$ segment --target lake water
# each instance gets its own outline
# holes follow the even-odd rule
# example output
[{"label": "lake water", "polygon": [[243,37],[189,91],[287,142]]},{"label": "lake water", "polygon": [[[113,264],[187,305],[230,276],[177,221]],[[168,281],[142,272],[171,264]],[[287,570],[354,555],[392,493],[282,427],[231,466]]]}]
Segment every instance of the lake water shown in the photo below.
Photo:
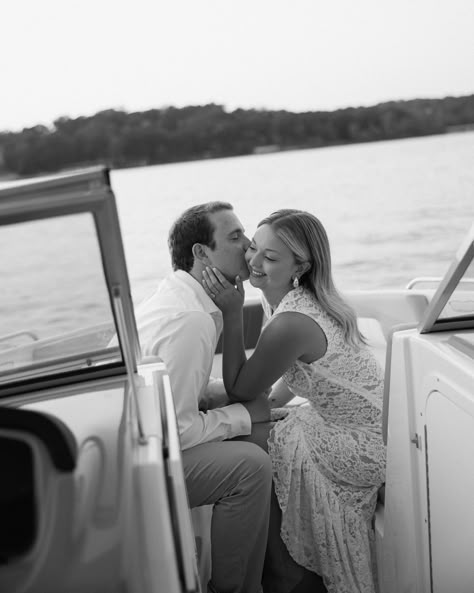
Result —
[{"label": "lake water", "polygon": [[[327,229],[332,249],[334,276],[339,289],[401,288],[417,276],[440,276],[444,274],[460,242],[474,220],[474,132],[402,140],[165,165],[112,171],[111,178],[117,201],[134,302],[142,300],[171,269],[167,247],[168,230],[176,217],[188,206],[205,201],[222,200],[231,202],[251,238],[260,219],[276,209],[290,207],[308,210],[320,218]],[[26,223],[21,232],[3,227],[0,233],[0,335],[24,329],[34,329],[43,337],[102,322],[110,313],[104,285],[100,285],[101,266],[91,266],[100,259],[85,239],[87,226],[93,229],[92,220],[74,224],[67,218],[53,221]],[[248,293],[254,290],[246,283]]]},{"label": "lake water", "polygon": [[232,203],[249,236],[253,234],[257,224],[264,216],[279,208],[290,207],[308,210],[320,218],[328,232],[332,250],[334,275],[337,285],[343,289],[403,287],[415,276],[443,276],[464,234],[474,221],[474,132],[410,139],[185,163],[112,171],[112,182],[117,198],[127,259],[135,300],[141,300],[171,268],[166,244],[168,230],[174,219],[189,205],[212,200],[224,200]]}]

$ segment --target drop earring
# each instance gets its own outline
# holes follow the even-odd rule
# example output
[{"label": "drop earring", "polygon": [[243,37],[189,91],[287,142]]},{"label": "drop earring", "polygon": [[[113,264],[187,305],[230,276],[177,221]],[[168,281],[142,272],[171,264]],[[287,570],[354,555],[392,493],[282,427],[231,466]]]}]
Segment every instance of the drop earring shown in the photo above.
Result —
[{"label": "drop earring", "polygon": [[299,287],[299,281],[298,276],[295,276],[293,282],[293,288],[295,288],[295,289]]}]

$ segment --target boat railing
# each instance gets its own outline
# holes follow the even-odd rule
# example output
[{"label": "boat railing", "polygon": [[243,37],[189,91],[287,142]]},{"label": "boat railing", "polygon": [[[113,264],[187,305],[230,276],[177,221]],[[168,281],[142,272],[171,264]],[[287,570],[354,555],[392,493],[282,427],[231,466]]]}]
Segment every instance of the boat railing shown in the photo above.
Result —
[{"label": "boat railing", "polygon": [[[89,352],[107,349],[109,342],[115,333],[115,327],[109,323],[103,323],[62,334],[58,334],[50,337],[40,338],[34,331],[21,331],[0,337],[0,372],[52,360],[60,359],[80,353]],[[31,341],[19,344],[15,340],[24,335],[28,336]]]},{"label": "boat railing", "polygon": [[19,338],[25,336],[29,338],[34,342],[39,340],[39,338],[37,334],[31,331],[27,330],[22,330],[20,331],[19,331],[0,336],[0,342],[11,342],[11,340]]},{"label": "boat railing", "polygon": [[[416,277],[409,282],[405,287],[410,290],[421,284],[429,284],[434,285],[434,288],[438,286],[442,279],[441,277]],[[459,281],[459,284],[474,288],[474,278],[464,278]]]}]

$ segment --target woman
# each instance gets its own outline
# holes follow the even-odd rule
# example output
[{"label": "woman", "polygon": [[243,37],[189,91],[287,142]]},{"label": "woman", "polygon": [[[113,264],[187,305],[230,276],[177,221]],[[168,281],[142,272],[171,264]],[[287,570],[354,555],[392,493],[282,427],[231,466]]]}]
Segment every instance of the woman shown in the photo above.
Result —
[{"label": "woman", "polygon": [[203,285],[223,313],[224,327],[223,379],[229,396],[235,400],[251,399],[281,380],[271,393],[272,406],[281,405],[296,395],[307,399],[310,405],[292,408],[271,430],[268,445],[272,462],[275,490],[282,513],[281,536],[291,556],[299,565],[322,576],[329,593],[371,593],[377,590],[372,520],[379,488],[384,481],[385,449],[381,434],[381,418],[383,373],[358,329],[355,314],[336,291],[331,274],[331,259],[327,235],[319,220],[309,213],[296,210],[280,210],[261,221],[246,255],[252,285],[261,289],[267,322],[251,357],[247,361],[244,348],[242,311],[245,292],[238,277],[234,288],[216,269],[204,272]]}]

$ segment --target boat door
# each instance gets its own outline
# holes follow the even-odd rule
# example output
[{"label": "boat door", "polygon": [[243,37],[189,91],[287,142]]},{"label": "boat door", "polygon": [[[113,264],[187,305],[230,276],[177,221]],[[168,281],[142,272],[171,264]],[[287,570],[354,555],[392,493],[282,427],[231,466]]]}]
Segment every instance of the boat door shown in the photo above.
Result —
[{"label": "boat door", "polygon": [[474,225],[462,244],[431,302],[418,329],[396,332],[393,338],[388,409],[387,472],[381,581],[383,593],[417,592],[422,593],[472,593],[474,589],[474,498],[474,292],[472,280],[474,276]]},{"label": "boat door", "polygon": [[116,205],[108,170],[99,167],[52,177],[18,181],[0,190],[0,496],[0,593],[200,593],[195,547],[172,395],[166,368],[158,358],[142,360]]}]

